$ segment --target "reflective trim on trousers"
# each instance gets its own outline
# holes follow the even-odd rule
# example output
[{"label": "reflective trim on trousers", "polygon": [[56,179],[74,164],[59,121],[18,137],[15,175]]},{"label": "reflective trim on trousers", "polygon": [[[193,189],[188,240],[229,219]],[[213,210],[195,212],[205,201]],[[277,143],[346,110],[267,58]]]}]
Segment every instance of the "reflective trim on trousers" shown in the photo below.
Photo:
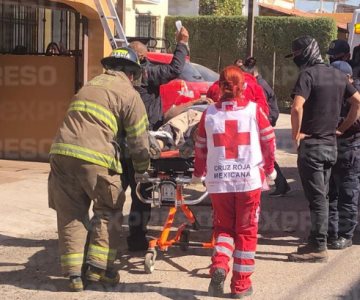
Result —
[{"label": "reflective trim on trousers", "polygon": [[100,260],[105,262],[108,261],[115,261],[116,257],[116,249],[112,249],[104,247],[98,246],[99,245],[90,244],[89,246],[88,253],[88,257],[91,256],[96,258]]},{"label": "reflective trim on trousers", "polygon": [[254,251],[250,252],[252,251],[245,251],[235,250],[233,256],[234,258],[245,259],[254,259],[255,257],[255,253]]},{"label": "reflective trim on trousers", "polygon": [[275,134],[273,131],[272,133],[264,136],[261,136],[260,139],[261,141],[265,141],[275,138]]},{"label": "reflective trim on trousers", "polygon": [[215,246],[214,250],[214,254],[212,255],[216,255],[216,253],[222,253],[226,255],[230,258],[232,257],[233,251],[228,248],[224,246]]},{"label": "reflective trim on trousers", "polygon": [[81,265],[83,264],[84,254],[82,253],[69,253],[71,254],[67,254],[61,255],[60,262],[61,260],[61,266],[63,267],[68,266],[68,267]]},{"label": "reflective trim on trousers", "polygon": [[250,273],[254,272],[255,266],[253,265],[246,265],[234,264],[233,267],[233,271],[240,273]]},{"label": "reflective trim on trousers", "polygon": [[270,131],[274,130],[273,129],[273,127],[271,126],[269,126],[265,128],[260,130],[259,133],[262,134],[265,132]]},{"label": "reflective trim on trousers", "polygon": [[233,247],[234,245],[234,239],[231,237],[221,236],[221,235],[217,237],[216,242],[217,243],[226,243]]}]

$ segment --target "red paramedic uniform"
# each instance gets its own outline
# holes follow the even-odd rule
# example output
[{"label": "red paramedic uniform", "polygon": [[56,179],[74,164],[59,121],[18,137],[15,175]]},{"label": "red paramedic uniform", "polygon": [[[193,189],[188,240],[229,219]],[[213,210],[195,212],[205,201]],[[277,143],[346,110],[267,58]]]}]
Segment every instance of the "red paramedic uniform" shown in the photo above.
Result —
[{"label": "red paramedic uniform", "polygon": [[195,165],[194,176],[199,177],[206,175],[205,182],[212,201],[214,216],[215,249],[212,258],[211,274],[218,268],[223,268],[228,274],[230,258],[234,256],[233,269],[233,274],[231,282],[231,292],[235,294],[240,293],[250,288],[251,284],[250,277],[254,270],[254,262],[257,240],[259,209],[261,190],[265,176],[271,174],[274,168],[275,135],[266,115],[260,106],[249,100],[244,105],[244,100],[226,100],[212,105],[204,112],[198,128],[198,134],[195,147]]},{"label": "red paramedic uniform", "polygon": [[[245,98],[257,103],[262,109],[266,115],[269,115],[269,107],[267,102],[266,97],[262,88],[257,82],[256,78],[250,74],[243,72],[246,86],[243,95]],[[209,88],[206,96],[211,99],[215,102],[218,102],[220,98],[220,92],[219,81],[217,81]]]}]

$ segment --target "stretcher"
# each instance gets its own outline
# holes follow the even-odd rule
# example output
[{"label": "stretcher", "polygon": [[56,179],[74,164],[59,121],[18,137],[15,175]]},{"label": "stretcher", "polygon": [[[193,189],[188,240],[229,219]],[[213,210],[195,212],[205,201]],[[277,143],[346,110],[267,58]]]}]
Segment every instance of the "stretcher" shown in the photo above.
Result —
[{"label": "stretcher", "polygon": [[[160,158],[152,161],[150,170],[148,171],[149,176],[143,177],[138,184],[136,191],[138,196],[141,201],[159,207],[165,206],[169,207],[168,215],[162,228],[160,235],[156,238],[150,240],[148,250],[145,256],[144,265],[145,272],[150,274],[154,271],[157,251],[167,251],[169,247],[175,246],[179,246],[182,250],[186,250],[190,247],[203,248],[214,248],[214,238],[209,242],[190,242],[190,229],[195,230],[199,230],[200,226],[193,212],[189,206],[198,204],[207,198],[208,194],[206,190],[196,199],[185,199],[184,194],[184,186],[190,184],[193,170],[193,158],[180,158],[178,149],[173,151],[162,152]],[[179,226],[175,234],[171,233],[171,229],[174,223],[177,212],[181,212],[186,217],[186,221]],[[145,197],[144,195],[144,184],[147,190]]]}]

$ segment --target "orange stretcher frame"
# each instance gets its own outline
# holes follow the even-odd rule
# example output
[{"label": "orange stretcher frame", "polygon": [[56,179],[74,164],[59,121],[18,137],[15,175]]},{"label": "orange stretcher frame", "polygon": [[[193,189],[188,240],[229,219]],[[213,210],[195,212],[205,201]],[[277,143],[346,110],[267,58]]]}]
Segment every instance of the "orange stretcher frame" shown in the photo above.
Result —
[{"label": "orange stretcher frame", "polygon": [[[189,206],[184,204],[183,188],[183,184],[176,184],[176,196],[174,205],[169,208],[169,212],[159,237],[149,241],[149,247],[145,259],[145,269],[146,273],[153,273],[155,261],[157,254],[157,249],[161,251],[167,251],[169,247],[178,246],[184,250],[185,250],[189,247],[193,247],[209,249],[214,248],[215,243],[214,234],[212,234],[211,242],[190,242],[188,238],[188,233],[187,229],[190,225],[194,229],[200,229],[200,226],[197,221],[195,216]],[[173,238],[170,238],[171,229],[173,225],[176,215],[179,210],[184,214],[188,222],[185,222],[180,225]],[[179,157],[179,150],[171,151],[162,152],[160,158],[175,158]]]}]

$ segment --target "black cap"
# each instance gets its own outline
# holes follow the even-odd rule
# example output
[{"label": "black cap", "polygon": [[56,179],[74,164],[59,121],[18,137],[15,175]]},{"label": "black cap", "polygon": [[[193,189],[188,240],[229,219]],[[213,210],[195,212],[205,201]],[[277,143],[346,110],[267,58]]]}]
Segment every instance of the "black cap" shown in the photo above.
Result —
[{"label": "black cap", "polygon": [[337,55],[342,53],[346,54],[350,52],[350,47],[347,41],[339,39],[335,40],[334,40],[330,43],[329,48],[327,52],[327,54],[332,56]]},{"label": "black cap", "polygon": [[301,36],[292,41],[292,53],[289,54],[284,57],[287,58],[292,57],[294,56],[294,52],[305,49],[312,41],[314,39],[310,36]]}]

